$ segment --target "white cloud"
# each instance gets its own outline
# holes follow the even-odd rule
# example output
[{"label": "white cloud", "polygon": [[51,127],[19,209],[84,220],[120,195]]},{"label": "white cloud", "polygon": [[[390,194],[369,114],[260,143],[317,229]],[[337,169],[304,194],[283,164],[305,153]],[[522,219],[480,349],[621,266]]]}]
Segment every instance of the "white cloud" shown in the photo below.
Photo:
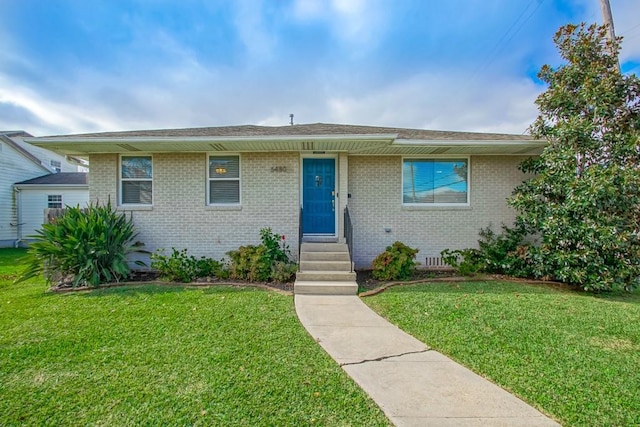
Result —
[{"label": "white cloud", "polygon": [[293,6],[293,18],[301,22],[314,21],[320,21],[326,24],[336,39],[358,49],[354,54],[360,55],[375,47],[378,40],[384,35],[386,24],[384,19],[386,12],[380,0],[295,0]]},{"label": "white cloud", "polygon": [[465,83],[465,76],[458,74],[439,73],[417,75],[410,79],[379,88],[362,95],[354,94],[343,94],[331,97],[326,104],[333,121],[344,123],[354,123],[447,130],[514,133],[519,134],[524,132],[535,118],[536,108],[533,102],[541,90],[527,79],[512,79],[504,78],[499,81],[482,81],[472,85]]},{"label": "white cloud", "polygon": [[252,61],[258,61],[267,60],[272,58],[273,51],[277,44],[277,38],[274,33],[268,30],[264,21],[264,16],[263,3],[250,0],[237,0],[233,2],[235,9],[235,14],[234,23],[238,35],[245,48],[247,54]]}]

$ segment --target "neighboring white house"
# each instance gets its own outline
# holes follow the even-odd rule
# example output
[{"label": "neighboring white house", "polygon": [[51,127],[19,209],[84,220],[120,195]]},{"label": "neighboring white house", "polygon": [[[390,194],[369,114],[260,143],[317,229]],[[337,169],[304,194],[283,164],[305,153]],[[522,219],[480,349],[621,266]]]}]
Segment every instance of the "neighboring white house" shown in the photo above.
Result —
[{"label": "neighboring white house", "polygon": [[[77,159],[58,154],[46,149],[33,146],[25,142],[24,138],[32,136],[22,131],[0,131],[0,247],[18,246],[20,242],[19,229],[21,224],[18,218],[18,191],[13,187],[15,183],[59,172],[76,172],[87,171],[87,163]],[[23,204],[22,213],[28,212],[32,214],[30,209],[36,209],[33,215],[43,215],[43,211],[38,207],[31,207]]]},{"label": "neighboring white house", "polygon": [[344,241],[345,231],[352,231],[352,257],[358,267],[367,267],[374,257],[396,240],[420,250],[420,261],[424,264],[439,258],[441,250],[476,246],[480,228],[513,222],[516,213],[505,203],[514,188],[526,178],[517,166],[527,157],[540,155],[545,144],[529,136],[327,124],[318,123],[279,127],[245,126],[117,132],[35,138],[27,139],[30,143],[68,155],[86,157],[91,162],[90,200],[103,203],[109,199],[123,211],[131,211],[140,239],[150,251],[160,248],[188,248],[192,254],[222,258],[227,251],[259,242],[259,229],[268,227],[285,236],[293,251],[297,253],[299,238]]},{"label": "neighboring white house", "polygon": [[28,241],[36,232],[46,220],[45,213],[47,209],[63,208],[67,206],[77,206],[84,207],[88,205],[89,199],[88,174],[83,172],[61,172],[35,178],[14,184],[17,195],[17,237],[21,242]]}]

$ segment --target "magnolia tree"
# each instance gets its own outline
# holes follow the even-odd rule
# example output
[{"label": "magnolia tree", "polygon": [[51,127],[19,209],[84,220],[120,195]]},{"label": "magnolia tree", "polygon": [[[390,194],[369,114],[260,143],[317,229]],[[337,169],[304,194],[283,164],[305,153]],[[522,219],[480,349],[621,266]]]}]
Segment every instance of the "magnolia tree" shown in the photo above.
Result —
[{"label": "magnolia tree", "polygon": [[549,142],[540,157],[522,162],[521,169],[536,176],[516,188],[509,202],[518,212],[517,226],[539,237],[540,245],[532,248],[539,270],[545,274],[589,290],[633,289],[640,283],[640,84],[636,75],[621,75],[618,62],[620,39],[612,41],[606,38],[606,26],[562,26],[553,38],[565,63],[556,69],[545,65],[537,76],[548,85],[548,90],[538,97],[539,116],[530,129],[533,136]]}]

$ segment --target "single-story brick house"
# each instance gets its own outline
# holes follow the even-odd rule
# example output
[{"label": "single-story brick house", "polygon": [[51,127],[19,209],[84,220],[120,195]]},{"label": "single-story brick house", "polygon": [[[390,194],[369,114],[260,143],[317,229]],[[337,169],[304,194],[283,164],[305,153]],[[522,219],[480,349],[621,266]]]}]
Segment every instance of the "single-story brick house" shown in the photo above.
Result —
[{"label": "single-story brick house", "polygon": [[522,159],[540,154],[544,144],[528,136],[327,124],[318,123],[278,127],[244,126],[113,132],[31,138],[27,142],[67,155],[88,158],[91,165],[89,180],[90,200],[104,202],[110,199],[123,211],[132,212],[141,239],[151,251],[160,248],[188,248],[192,254],[222,258],[226,252],[241,245],[259,242],[259,230],[267,226],[284,236],[296,254],[300,229],[305,239],[344,239],[345,219],[344,212],[347,207],[353,228],[353,259],[357,267],[367,267],[379,252],[396,240],[420,249],[419,259],[423,265],[428,258],[438,258],[442,249],[476,246],[479,228],[513,222],[514,213],[504,201],[525,177],[517,168]]}]

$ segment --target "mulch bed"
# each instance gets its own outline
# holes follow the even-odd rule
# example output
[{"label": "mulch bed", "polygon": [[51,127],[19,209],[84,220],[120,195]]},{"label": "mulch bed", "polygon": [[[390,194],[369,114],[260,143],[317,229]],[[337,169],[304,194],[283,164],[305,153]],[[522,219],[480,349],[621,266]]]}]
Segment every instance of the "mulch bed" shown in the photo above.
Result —
[{"label": "mulch bed", "polygon": [[[237,280],[226,280],[213,277],[201,279],[193,283],[168,282],[160,279],[158,273],[153,271],[134,271],[126,281],[107,284],[91,287],[72,287],[70,283],[64,283],[50,287],[51,291],[61,293],[82,291],[134,285],[149,285],[195,287],[222,286],[257,287],[278,292],[287,295],[293,295],[294,282],[253,282]],[[391,287],[428,282],[447,282],[474,281],[492,279],[520,282],[530,284],[542,284],[566,287],[566,284],[545,280],[519,279],[507,276],[497,275],[481,275],[474,277],[457,276],[452,270],[435,270],[417,269],[410,280],[389,282],[375,279],[371,270],[356,270],[359,296],[364,297],[377,294]]]}]

